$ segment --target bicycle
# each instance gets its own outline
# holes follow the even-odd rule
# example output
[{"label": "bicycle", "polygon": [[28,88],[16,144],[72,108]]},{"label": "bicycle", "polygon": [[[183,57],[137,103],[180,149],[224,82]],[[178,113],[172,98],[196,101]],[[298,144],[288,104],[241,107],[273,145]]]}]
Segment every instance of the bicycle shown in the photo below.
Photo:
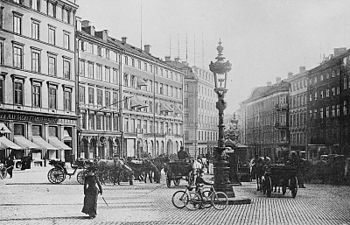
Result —
[{"label": "bicycle", "polygon": [[198,193],[197,191],[195,192],[192,191],[195,186],[186,186],[186,190],[185,191],[181,190],[178,191],[173,194],[172,198],[172,202],[175,207],[181,209],[185,207],[189,209],[190,210],[195,210],[201,207],[206,208],[210,208],[212,205],[215,209],[220,210],[224,210],[228,204],[228,197],[225,193],[220,191],[216,191],[213,185],[212,185],[210,189],[210,190],[203,191],[202,194]]}]

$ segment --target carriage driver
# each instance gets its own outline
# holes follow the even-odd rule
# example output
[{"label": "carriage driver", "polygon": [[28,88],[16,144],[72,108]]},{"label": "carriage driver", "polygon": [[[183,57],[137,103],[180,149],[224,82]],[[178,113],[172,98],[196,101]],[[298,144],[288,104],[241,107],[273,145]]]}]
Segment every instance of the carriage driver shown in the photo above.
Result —
[{"label": "carriage driver", "polygon": [[180,150],[177,154],[178,155],[178,159],[184,161],[189,158],[189,156],[187,152],[185,150],[184,152],[184,147],[182,146],[181,145]]}]

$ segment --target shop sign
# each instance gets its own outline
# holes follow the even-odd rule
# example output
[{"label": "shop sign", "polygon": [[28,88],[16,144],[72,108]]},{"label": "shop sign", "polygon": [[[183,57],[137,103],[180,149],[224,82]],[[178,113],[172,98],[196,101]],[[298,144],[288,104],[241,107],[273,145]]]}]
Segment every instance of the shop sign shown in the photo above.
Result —
[{"label": "shop sign", "polygon": [[56,118],[45,117],[32,115],[14,114],[7,114],[3,113],[1,114],[0,115],[0,119],[5,120],[23,121],[33,122],[40,123],[48,123],[52,124],[53,123],[57,124],[58,119]]}]

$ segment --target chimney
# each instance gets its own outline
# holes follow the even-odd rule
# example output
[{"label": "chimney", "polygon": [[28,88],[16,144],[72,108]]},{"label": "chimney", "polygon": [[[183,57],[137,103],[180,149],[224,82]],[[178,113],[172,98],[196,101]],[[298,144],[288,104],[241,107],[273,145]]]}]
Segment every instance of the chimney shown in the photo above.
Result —
[{"label": "chimney", "polygon": [[171,61],[171,57],[169,56],[165,56],[165,61],[167,62]]},{"label": "chimney", "polygon": [[150,48],[151,46],[147,44],[148,45],[144,45],[144,51],[148,54],[150,54]]},{"label": "chimney", "polygon": [[90,21],[88,20],[83,20],[81,21],[82,27],[89,27],[90,25]]},{"label": "chimney", "polygon": [[306,67],[304,66],[300,66],[299,68],[299,72],[302,73],[306,71]]},{"label": "chimney", "polygon": [[272,81],[271,83],[270,81],[266,83],[268,87],[269,86],[272,86]]},{"label": "chimney", "polygon": [[101,31],[97,31],[96,30],[95,35],[103,40],[107,41],[108,35],[108,30],[105,30]]},{"label": "chimney", "polygon": [[122,44],[126,44],[127,37],[122,37]]},{"label": "chimney", "polygon": [[174,62],[179,62],[180,58],[178,57],[177,56],[174,60],[176,61]]},{"label": "chimney", "polygon": [[281,77],[276,77],[276,84],[280,83],[281,81]]},{"label": "chimney", "polygon": [[334,56],[338,56],[346,52],[346,48],[342,47],[344,48],[334,48]]},{"label": "chimney", "polygon": [[[290,78],[294,75],[293,74],[292,72],[288,72],[288,78]],[[276,81],[277,83],[277,79],[276,77]]]}]

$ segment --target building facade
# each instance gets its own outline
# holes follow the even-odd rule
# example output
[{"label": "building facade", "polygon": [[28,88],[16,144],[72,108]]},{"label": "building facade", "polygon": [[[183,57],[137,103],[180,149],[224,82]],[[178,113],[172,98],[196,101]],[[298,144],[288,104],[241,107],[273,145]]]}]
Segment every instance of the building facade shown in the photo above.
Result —
[{"label": "building facade", "polygon": [[12,155],[17,159],[30,154],[35,162],[45,159],[59,159],[69,161],[76,153],[77,140],[76,136],[77,130],[77,118],[75,110],[74,44],[75,22],[75,14],[78,6],[72,2],[67,0],[48,1],[38,0],[0,0],[0,7],[0,119],[2,146],[7,151],[1,151],[2,157]]},{"label": "building facade", "polygon": [[217,119],[214,115],[214,112],[216,112],[215,105],[212,93],[214,93],[213,77],[212,73],[203,69],[196,67],[190,67],[187,62],[180,62],[178,57],[171,61],[170,57],[166,57],[166,62],[171,65],[181,70],[185,74],[184,83],[184,132],[185,150],[193,157],[197,157],[200,155],[204,155],[213,151],[213,147],[216,146],[217,134],[218,131],[217,126]]},{"label": "building facade", "polygon": [[249,156],[254,158],[254,155],[267,156],[271,157],[274,161],[281,157],[282,152],[288,150],[289,142],[288,99],[289,101],[289,83],[280,80],[280,77],[274,85],[269,84],[266,86],[257,88],[253,91],[251,96],[241,104],[241,111],[246,114],[241,117],[245,119],[243,127],[244,127],[244,133],[245,145],[249,146],[250,153]]},{"label": "building facade", "polygon": [[343,154],[349,157],[349,124],[348,106],[349,102],[349,59],[350,51],[343,48],[339,49],[335,49],[333,55],[318,66],[310,70],[309,74],[308,95],[308,155],[309,159],[317,159],[320,155],[327,154]]},{"label": "building facade", "polygon": [[163,61],[151,55],[149,45],[145,45],[143,50],[129,44],[126,37],[122,37],[122,41],[108,36],[108,31],[96,32],[94,27],[87,21],[82,21],[81,33],[76,37],[85,43],[78,44],[81,46],[79,63],[80,73],[84,71],[84,76],[80,76],[79,84],[81,87],[79,95],[83,99],[80,110],[82,121],[81,133],[82,147],[81,152],[87,152],[84,157],[94,157],[107,158],[116,155],[124,157],[134,157],[138,158],[146,155],[175,154],[183,144],[183,73],[174,67],[170,66]]},{"label": "building facade", "polygon": [[290,139],[290,149],[299,152],[301,156],[305,156],[307,144],[307,100],[308,96],[307,92],[308,80],[308,73],[305,69],[305,67],[299,67],[299,73],[294,75],[290,73],[286,81],[290,83],[290,87],[289,92],[290,93],[289,100],[289,117]]}]

